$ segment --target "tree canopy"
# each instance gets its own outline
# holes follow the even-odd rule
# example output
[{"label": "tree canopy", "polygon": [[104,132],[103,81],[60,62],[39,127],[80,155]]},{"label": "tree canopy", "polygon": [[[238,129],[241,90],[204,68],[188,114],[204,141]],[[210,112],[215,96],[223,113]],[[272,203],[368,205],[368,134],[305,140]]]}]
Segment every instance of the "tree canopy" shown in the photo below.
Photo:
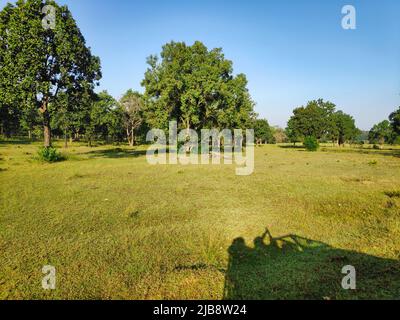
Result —
[{"label": "tree canopy", "polygon": [[[15,6],[9,4],[1,11],[0,18],[1,22],[0,33],[1,40],[0,53],[0,105],[9,107],[18,108],[19,112],[28,108],[33,108],[40,111],[44,130],[44,143],[46,147],[51,145],[51,119],[62,107],[63,94],[76,97],[92,91],[97,81],[101,78],[100,61],[98,57],[93,56],[67,6],[60,6],[53,1],[33,0],[18,0]],[[42,12],[45,5],[50,5],[54,8],[55,20],[54,28],[45,28],[42,23],[44,16]]]},{"label": "tree canopy", "polygon": [[223,128],[243,128],[249,125],[254,115],[253,109],[254,105],[247,88],[247,80],[245,74],[233,75],[232,61],[226,60],[220,48],[210,50],[203,44],[197,41],[191,47],[182,42],[172,42],[163,46],[160,57],[152,55],[148,59],[149,66],[142,83],[145,89],[146,117],[150,127],[164,129],[168,127],[168,121],[177,120],[179,128],[189,128],[196,129],[216,127]]},{"label": "tree canopy", "polygon": [[400,136],[400,108],[399,106],[398,110],[393,112],[389,117],[389,118],[391,125],[392,129],[396,134]]},{"label": "tree canopy", "polygon": [[336,111],[336,107],[334,103],[320,99],[311,101],[304,107],[304,106],[297,108],[293,111],[293,115],[288,122],[287,130],[286,131],[289,138],[292,142],[302,141],[307,137],[314,137],[318,139],[325,139],[338,142],[339,145],[343,144],[347,141],[355,139],[359,132],[355,125],[354,119],[350,116],[341,111]]},{"label": "tree canopy", "polygon": [[384,144],[385,142],[390,143],[391,140],[393,136],[393,131],[388,120],[385,120],[381,122],[373,126],[374,127],[370,130],[368,138],[371,143],[375,143]]},{"label": "tree canopy", "polygon": [[265,119],[258,119],[254,121],[254,131],[256,142],[259,144],[268,143],[272,143],[273,141],[273,133],[271,128],[267,120]]}]

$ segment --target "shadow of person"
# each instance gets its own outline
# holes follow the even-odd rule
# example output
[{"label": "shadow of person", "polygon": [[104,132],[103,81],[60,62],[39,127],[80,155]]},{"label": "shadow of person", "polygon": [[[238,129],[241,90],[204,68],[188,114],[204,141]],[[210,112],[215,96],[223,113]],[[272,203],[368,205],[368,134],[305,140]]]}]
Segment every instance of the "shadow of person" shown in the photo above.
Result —
[{"label": "shadow of person", "polygon": [[[225,275],[224,298],[229,300],[244,299],[254,300],[265,299],[376,299],[400,298],[400,260],[386,259],[352,251],[333,248],[327,244],[290,234],[280,237],[273,237],[268,229],[262,235],[254,239],[253,247],[247,246],[243,238],[236,238],[228,249],[229,257],[228,267]],[[342,285],[342,279],[347,275],[342,273],[342,268],[350,264],[356,268],[356,278],[357,290],[343,290]]]}]

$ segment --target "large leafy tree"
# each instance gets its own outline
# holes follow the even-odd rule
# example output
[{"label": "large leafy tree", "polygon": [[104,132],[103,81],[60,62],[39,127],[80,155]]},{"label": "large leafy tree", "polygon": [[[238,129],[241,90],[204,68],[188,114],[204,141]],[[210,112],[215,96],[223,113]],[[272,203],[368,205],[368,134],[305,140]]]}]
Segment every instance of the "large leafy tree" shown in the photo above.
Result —
[{"label": "large leafy tree", "polygon": [[254,121],[254,131],[255,137],[257,144],[270,143],[272,142],[273,138],[273,133],[271,128],[267,120],[265,119],[258,119]]},{"label": "large leafy tree", "polygon": [[[1,39],[0,52],[1,65],[0,70],[0,105],[6,105],[17,106],[23,108],[34,106],[40,112],[43,124],[44,136],[44,145],[47,147],[51,145],[51,118],[63,107],[59,99],[63,94],[72,95],[84,94],[93,90],[94,86],[101,77],[99,58],[93,56],[67,6],[59,6],[54,1],[46,0],[18,0],[15,6],[7,5],[0,15],[1,22],[0,35]],[[42,22],[45,16],[42,12],[44,5],[50,5],[54,8],[55,20],[54,28],[45,27]]]},{"label": "large leafy tree", "polygon": [[221,49],[208,50],[206,46],[200,42],[195,42],[191,47],[183,43],[170,42],[162,47],[161,60],[156,56],[150,56],[147,61],[149,65],[142,84],[145,88],[146,118],[149,125],[163,129],[167,128],[169,120],[176,120],[180,128],[196,129],[216,127],[239,128],[249,126],[251,121],[254,116],[253,111],[254,104],[251,99],[247,87],[247,81],[245,75],[241,74],[234,76],[231,61],[225,59]]},{"label": "large leafy tree", "polygon": [[[360,133],[360,130],[356,127],[354,118],[351,116],[341,111],[336,111],[332,116],[334,122],[332,128],[333,128],[331,137],[334,137],[334,141],[338,141],[339,145],[342,145],[348,141],[354,141]],[[336,134],[336,136],[333,135]]]},{"label": "large leafy tree", "polygon": [[297,108],[293,111],[293,115],[288,122],[287,132],[289,137],[292,142],[302,140],[306,137],[313,137],[320,139],[335,127],[334,121],[332,121],[332,115],[335,111],[335,105],[330,102],[326,102],[321,99],[310,101],[304,108],[304,106]]},{"label": "large leafy tree", "polygon": [[347,141],[351,141],[355,139],[359,133],[359,131],[356,127],[353,117],[341,111],[336,111],[336,107],[333,103],[320,99],[309,102],[307,106],[298,108],[293,111],[293,115],[290,119],[286,131],[290,141],[295,142],[301,141],[307,137],[314,137],[318,139],[325,138],[343,145]]},{"label": "large leafy tree", "polygon": [[8,26],[13,11],[13,7],[11,4],[7,4],[1,12],[0,10],[0,134],[10,135],[11,131],[17,127],[19,123],[19,111],[15,104],[11,103],[10,99],[6,99],[5,94],[5,90],[7,86],[7,79],[3,77],[4,71],[4,66],[6,62],[10,63],[8,53],[7,55],[8,45],[6,39],[8,32],[7,26]]},{"label": "large leafy tree", "polygon": [[390,143],[393,137],[393,131],[389,121],[385,120],[373,126],[369,133],[369,141],[372,143],[380,143],[378,144]]},{"label": "large leafy tree", "polygon": [[389,117],[389,118],[391,125],[393,131],[398,135],[400,135],[400,106],[399,109],[391,114]]}]

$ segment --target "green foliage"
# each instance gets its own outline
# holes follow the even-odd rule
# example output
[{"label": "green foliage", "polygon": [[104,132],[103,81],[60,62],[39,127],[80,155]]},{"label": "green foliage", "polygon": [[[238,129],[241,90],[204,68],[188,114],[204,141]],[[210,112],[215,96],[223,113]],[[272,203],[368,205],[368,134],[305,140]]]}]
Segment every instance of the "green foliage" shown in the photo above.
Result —
[{"label": "green foliage", "polygon": [[294,110],[293,115],[290,119],[286,131],[291,142],[297,142],[302,140],[308,136],[313,136],[318,139],[334,141],[338,142],[340,146],[347,141],[354,141],[361,131],[356,128],[354,119],[350,116],[341,111],[336,111],[336,106],[330,102],[326,102],[321,99],[309,102],[306,107],[301,107]]},{"label": "green foliage", "polygon": [[343,145],[347,141],[354,141],[361,132],[355,125],[355,120],[350,115],[346,114],[341,111],[337,111],[332,115],[333,121],[331,128],[336,135],[334,134],[331,135],[332,140],[337,140],[339,143],[339,145]]},{"label": "green foliage", "polygon": [[357,143],[361,143],[364,144],[368,142],[368,139],[369,131],[360,131],[356,138]]},{"label": "green foliage", "polygon": [[[36,122],[32,113],[32,109],[40,110],[45,135],[45,146],[51,146],[51,120],[64,107],[59,99],[64,93],[78,101],[80,96],[91,92],[101,76],[99,58],[92,55],[80,31],[67,6],[60,6],[52,0],[27,0],[17,2],[15,6],[9,4],[0,12],[0,36],[2,40],[0,47],[0,105],[6,105],[13,108],[30,110],[22,113],[29,116],[25,119],[26,125],[31,129]],[[42,7],[48,4],[55,8],[56,22],[54,29],[47,29],[42,26]],[[81,104],[69,104],[78,108]]]},{"label": "green foliage", "polygon": [[58,152],[56,148],[52,147],[40,147],[37,153],[38,157],[38,160],[50,163],[58,162],[64,160],[65,158],[60,154],[62,153]]},{"label": "green foliage", "polygon": [[122,120],[123,120],[121,111],[118,106],[118,102],[106,91],[103,91],[96,95],[94,101],[90,105],[87,111],[85,122],[85,130],[88,140],[90,146],[93,138],[98,137],[105,139],[110,135],[113,136],[117,136],[120,131],[122,130],[123,126]]},{"label": "green foliage", "polygon": [[326,102],[321,99],[318,100],[310,101],[305,108],[304,106],[294,109],[293,114],[288,123],[288,130],[289,136],[292,142],[298,141],[310,136],[314,136],[318,139],[322,138],[328,131],[332,124],[331,118],[328,117],[333,114],[335,110],[335,105],[330,102]]},{"label": "green foliage", "polygon": [[247,80],[245,75],[241,74],[234,76],[231,61],[225,59],[221,49],[208,50],[203,43],[197,41],[190,47],[183,42],[172,42],[164,45],[161,54],[161,62],[157,56],[149,56],[148,61],[149,67],[142,82],[145,89],[144,97],[146,105],[145,111],[148,124],[154,128],[167,129],[169,121],[176,120],[180,129],[187,128],[197,129],[214,127],[225,128],[248,128],[254,116],[253,109],[254,105],[247,88]]},{"label": "green foliage", "polygon": [[254,131],[256,142],[260,144],[267,143],[273,143],[273,136],[271,127],[269,125],[268,121],[265,119],[258,119],[254,121]]},{"label": "green foliage", "polygon": [[400,136],[400,106],[399,109],[391,114],[389,117],[390,122],[391,124],[392,129],[396,134]]},{"label": "green foliage", "polygon": [[370,130],[369,135],[369,139],[370,143],[376,144],[379,143],[379,144],[390,143],[393,137],[393,131],[389,121],[385,120],[377,124]]},{"label": "green foliage", "polygon": [[373,126],[373,128],[369,131],[368,138],[370,143],[377,144],[382,144],[386,143],[391,144],[400,144],[400,108],[389,116],[389,121],[385,120]]},{"label": "green foliage", "polygon": [[305,148],[309,151],[317,151],[319,149],[319,145],[318,141],[315,137],[311,136],[304,138],[304,143],[303,143]]}]

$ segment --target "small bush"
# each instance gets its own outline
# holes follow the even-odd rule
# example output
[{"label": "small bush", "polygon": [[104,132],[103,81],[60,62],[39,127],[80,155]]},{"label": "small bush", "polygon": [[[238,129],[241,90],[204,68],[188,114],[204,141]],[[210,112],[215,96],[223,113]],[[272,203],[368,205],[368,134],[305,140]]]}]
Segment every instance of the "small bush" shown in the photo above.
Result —
[{"label": "small bush", "polygon": [[38,151],[38,157],[40,161],[48,162],[51,163],[58,162],[64,160],[64,157],[60,154],[62,153],[58,152],[56,148],[52,147],[40,147]]},{"label": "small bush", "polygon": [[318,140],[314,137],[306,137],[304,141],[304,147],[309,151],[317,151],[319,149],[319,145]]},{"label": "small bush", "polygon": [[373,147],[374,150],[381,150],[382,148],[378,145],[374,144]]}]

